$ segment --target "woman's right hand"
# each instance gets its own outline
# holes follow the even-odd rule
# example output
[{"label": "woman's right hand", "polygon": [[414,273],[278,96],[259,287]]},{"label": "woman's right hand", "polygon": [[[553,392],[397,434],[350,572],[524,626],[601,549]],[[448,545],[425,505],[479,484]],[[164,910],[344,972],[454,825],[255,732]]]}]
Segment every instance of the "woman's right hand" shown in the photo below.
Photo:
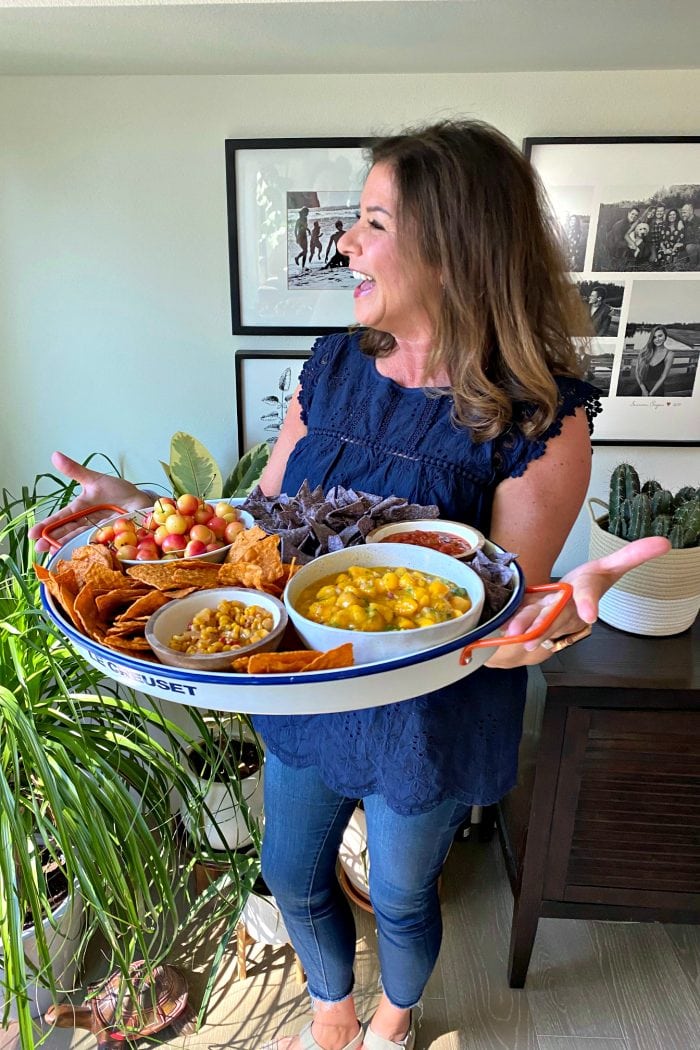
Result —
[{"label": "woman's right hand", "polygon": [[[35,548],[38,553],[51,549],[47,540],[41,538],[41,532],[49,524],[75,512],[82,510],[87,512],[91,506],[110,503],[131,511],[153,505],[153,497],[143,492],[130,482],[122,478],[111,476],[88,468],[60,452],[55,452],[51,458],[52,463],[59,471],[70,479],[80,484],[82,490],[72,501],[63,508],[32,527],[29,531],[29,538],[36,540]],[[62,543],[86,528],[86,522],[78,520],[70,523],[52,534],[52,538]],[[98,518],[94,518],[94,523],[110,515],[101,513]]]}]

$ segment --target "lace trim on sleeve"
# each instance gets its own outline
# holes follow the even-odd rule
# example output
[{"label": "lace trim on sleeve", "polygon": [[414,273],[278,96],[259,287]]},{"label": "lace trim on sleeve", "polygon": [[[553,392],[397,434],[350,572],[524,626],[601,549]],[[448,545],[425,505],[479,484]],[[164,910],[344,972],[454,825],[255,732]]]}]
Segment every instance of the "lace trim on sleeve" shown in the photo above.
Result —
[{"label": "lace trim on sleeve", "polygon": [[311,356],[305,363],[301,371],[299,379],[301,387],[299,397],[301,409],[301,421],[308,427],[308,415],[319,375],[327,365],[333,355],[341,348],[348,337],[345,332],[317,338],[312,347]]},{"label": "lace trim on sleeve", "polygon": [[529,463],[545,454],[548,441],[560,434],[564,419],[575,414],[576,410],[582,406],[585,410],[590,434],[593,434],[595,417],[603,411],[600,401],[601,394],[597,388],[586,382],[566,377],[557,377],[560,394],[560,403],[556,419],[544,434],[533,440],[528,440],[520,436],[505,442],[499,457],[502,477],[519,477],[523,475]]}]

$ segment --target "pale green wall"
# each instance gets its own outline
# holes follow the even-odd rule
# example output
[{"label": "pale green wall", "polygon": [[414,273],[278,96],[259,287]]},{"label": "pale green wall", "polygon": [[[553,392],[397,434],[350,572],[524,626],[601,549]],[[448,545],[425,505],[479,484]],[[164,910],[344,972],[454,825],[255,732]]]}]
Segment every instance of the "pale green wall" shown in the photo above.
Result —
[{"label": "pale green wall", "polygon": [[[225,137],[370,135],[422,120],[461,112],[493,122],[519,143],[524,135],[647,134],[695,134],[700,126],[700,71],[637,72],[406,76],[124,77],[0,78],[0,337],[2,408],[0,415],[0,483],[15,488],[45,467],[56,446],[80,457],[95,449],[107,451],[137,480],[162,480],[158,459],[167,457],[169,436],[178,428],[197,434],[226,466],[236,455],[233,349],[309,345],[305,338],[236,339],[230,334],[224,157]],[[699,478],[697,449],[598,449],[592,492],[603,494],[609,467],[624,454],[672,487]],[[581,518],[558,568],[586,554],[587,526]]]}]

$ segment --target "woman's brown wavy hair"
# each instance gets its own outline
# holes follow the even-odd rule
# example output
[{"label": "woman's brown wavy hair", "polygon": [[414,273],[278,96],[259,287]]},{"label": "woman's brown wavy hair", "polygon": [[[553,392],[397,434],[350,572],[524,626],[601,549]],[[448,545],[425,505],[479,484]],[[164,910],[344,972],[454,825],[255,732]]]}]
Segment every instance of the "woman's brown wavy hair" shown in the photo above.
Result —
[{"label": "woman's brown wavy hair", "polygon": [[[514,420],[514,402],[529,402],[535,409],[518,424],[527,437],[540,436],[555,419],[559,394],[553,375],[579,377],[581,372],[571,334],[590,333],[590,318],[566,270],[559,227],[550,212],[544,189],[529,162],[501,132],[480,121],[447,121],[376,141],[370,149],[370,162],[392,166],[398,193],[398,227],[407,258],[439,274],[443,292],[435,320],[435,341],[425,368],[426,377],[444,371],[450,376],[456,422],[469,429],[475,441],[487,441],[506,431]],[[396,346],[392,334],[370,329],[362,333],[362,349],[372,357],[388,356]]]}]

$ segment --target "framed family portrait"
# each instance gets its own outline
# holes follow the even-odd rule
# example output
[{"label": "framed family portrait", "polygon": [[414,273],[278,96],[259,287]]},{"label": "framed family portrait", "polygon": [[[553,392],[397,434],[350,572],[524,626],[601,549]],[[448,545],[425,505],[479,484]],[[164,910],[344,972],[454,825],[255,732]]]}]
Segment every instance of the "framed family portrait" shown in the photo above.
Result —
[{"label": "framed family portrait", "polygon": [[587,379],[601,390],[603,413],[597,418],[593,444],[700,445],[700,380],[697,373],[700,350],[700,137],[634,137],[630,138],[525,138],[522,149],[541,177],[558,224],[573,281],[590,312],[592,340],[581,339],[581,356]]},{"label": "framed family portrait", "polygon": [[348,257],[337,249],[342,234],[355,222],[360,193],[368,166],[364,148],[372,141],[358,138],[327,138],[315,139],[226,140],[226,171],[232,322],[233,334],[322,334],[341,330],[353,322],[352,278],[348,266]]},{"label": "framed family portrait", "polygon": [[304,362],[310,357],[310,351],[243,351],[236,352],[235,362],[237,424],[239,456],[256,444],[264,441],[275,442],[285,418],[289,403],[295,391]]}]

